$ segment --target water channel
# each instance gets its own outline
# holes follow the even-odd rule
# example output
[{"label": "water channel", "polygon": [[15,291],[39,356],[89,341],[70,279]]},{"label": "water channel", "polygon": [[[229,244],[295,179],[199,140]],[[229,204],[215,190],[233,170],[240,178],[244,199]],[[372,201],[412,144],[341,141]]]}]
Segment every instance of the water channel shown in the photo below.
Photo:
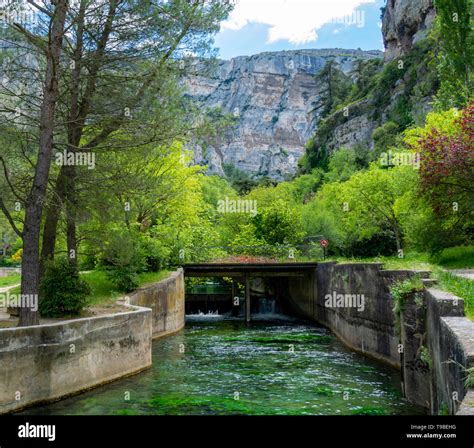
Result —
[{"label": "water channel", "polygon": [[48,405],[28,409],[22,414],[124,415],[226,415],[233,414],[268,415],[407,415],[424,414],[423,409],[413,406],[401,396],[399,372],[347,349],[327,328],[279,315],[259,316],[247,327],[241,319],[218,316],[187,316],[186,328],[174,335],[156,340],[153,344],[153,367],[139,374]]}]

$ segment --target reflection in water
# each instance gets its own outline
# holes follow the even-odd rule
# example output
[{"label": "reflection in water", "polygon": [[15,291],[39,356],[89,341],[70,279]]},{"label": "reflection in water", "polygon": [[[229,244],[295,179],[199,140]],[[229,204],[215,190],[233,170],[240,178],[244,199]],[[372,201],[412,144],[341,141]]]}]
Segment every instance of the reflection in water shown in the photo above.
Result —
[{"label": "reflection in water", "polygon": [[276,414],[292,415],[375,414],[420,414],[424,411],[408,403],[401,397],[398,372],[348,350],[326,329],[298,321],[280,318],[269,321],[255,321],[248,327],[240,320],[220,319],[215,316],[199,316],[189,318],[185,329],[178,334],[153,342],[153,367],[146,372],[53,404],[26,410],[27,414],[148,414],[171,415],[247,414],[269,415]]}]

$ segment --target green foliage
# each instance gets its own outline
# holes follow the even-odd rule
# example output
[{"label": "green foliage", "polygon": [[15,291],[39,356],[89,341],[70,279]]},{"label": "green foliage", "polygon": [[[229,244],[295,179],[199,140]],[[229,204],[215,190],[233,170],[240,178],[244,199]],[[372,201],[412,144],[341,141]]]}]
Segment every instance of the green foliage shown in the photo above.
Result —
[{"label": "green foliage", "polygon": [[376,160],[382,152],[384,152],[397,145],[399,138],[400,127],[396,122],[392,121],[388,121],[381,126],[375,129],[372,134],[372,139],[374,143],[374,148],[372,158],[372,160]]},{"label": "green foliage", "polygon": [[401,248],[403,234],[399,218],[398,205],[400,199],[411,192],[416,184],[416,171],[411,167],[401,166],[389,169],[382,169],[373,164],[369,169],[356,172],[346,182],[331,182],[324,184],[311,202],[304,206],[303,216],[309,223],[305,226],[309,234],[321,234],[331,238],[331,250],[347,256],[357,256],[390,255],[397,249]]},{"label": "green foliage", "polygon": [[[373,121],[384,127],[386,122],[391,122],[386,128],[376,132],[374,136],[378,141],[373,140],[375,150],[371,159],[376,160],[379,153],[387,150],[386,144],[391,145],[396,143],[398,134],[409,127],[414,122],[422,122],[426,113],[425,106],[427,98],[434,94],[438,87],[438,81],[435,70],[430,62],[433,58],[432,53],[433,41],[428,38],[415,44],[410,52],[402,58],[384,64],[379,60],[356,61],[351,75],[354,79],[350,94],[335,107],[327,110],[318,124],[316,132],[308,142],[304,158],[300,161],[301,171],[307,172],[316,167],[327,168],[327,153],[332,149],[335,128],[342,125],[352,117],[366,115]],[[349,111],[349,117],[345,116],[342,112],[345,106]],[[370,142],[360,142],[369,147],[373,146]],[[394,130],[394,122],[398,128]]]},{"label": "green foliage", "polygon": [[214,175],[209,176],[203,176],[201,180],[202,192],[203,198],[206,203],[210,205],[215,209],[217,209],[218,201],[223,199],[227,196],[228,197],[236,197],[236,192],[231,186],[227,180],[221,177]]},{"label": "green foliage", "polygon": [[348,102],[352,102],[366,97],[370,91],[374,88],[377,73],[379,73],[383,65],[383,60],[376,58],[378,59],[359,59],[355,61],[351,76],[355,78],[355,88],[349,98]]},{"label": "green foliage", "polygon": [[445,402],[441,402],[441,404],[438,411],[438,415],[443,416],[451,415],[449,413],[449,407]]},{"label": "green foliage", "polygon": [[474,367],[470,368],[465,370],[467,375],[465,381],[465,386],[467,389],[474,388]]},{"label": "green foliage", "polygon": [[373,87],[370,92],[374,105],[376,113],[378,114],[389,105],[392,99],[388,92],[391,92],[394,88],[397,82],[403,78],[404,70],[399,68],[399,61],[395,60],[384,65],[384,66],[381,72],[376,74]]},{"label": "green foliage", "polygon": [[316,74],[316,78],[325,88],[322,94],[325,107],[323,111],[323,115],[326,115],[337,108],[341,104],[345,103],[351,90],[352,84],[350,77],[346,76],[339,68],[337,64],[334,60],[330,59],[326,63],[322,70]]},{"label": "green foliage", "polygon": [[450,107],[461,107],[466,105],[472,93],[474,70],[474,34],[472,26],[473,19],[473,0],[435,0],[435,4],[437,13],[433,35],[439,47],[437,58],[437,68],[441,82],[440,89],[436,97],[437,106],[442,109],[446,109]]},{"label": "green foliage", "polygon": [[468,268],[474,268],[474,246],[458,246],[444,249],[441,253],[436,256],[433,261],[439,265],[445,268],[453,269]]},{"label": "green foliage", "polygon": [[223,164],[223,169],[227,179],[234,189],[240,194],[245,194],[250,192],[254,188],[258,185],[258,181],[252,178],[252,176],[246,172],[238,169],[238,168],[231,164]]},{"label": "green foliage", "polygon": [[[106,271],[97,269],[96,270],[83,273],[80,274],[81,278],[88,283],[91,289],[91,292],[87,300],[90,306],[107,304],[116,300],[121,294],[115,285],[108,276]],[[168,276],[169,271],[161,271],[157,273],[153,272],[151,273],[145,272],[137,274],[138,284],[139,287],[152,283],[158,282]]]},{"label": "green foliage", "polygon": [[434,268],[434,275],[438,282],[437,286],[441,289],[449,292],[460,298],[464,299],[465,312],[467,317],[474,320],[474,281],[454,274],[439,268]]},{"label": "green foliage", "polygon": [[432,113],[427,116],[427,122],[424,127],[412,129],[406,132],[405,143],[420,154],[420,164],[419,177],[420,189],[409,200],[413,215],[407,218],[407,232],[418,247],[423,246],[435,254],[447,247],[472,243],[472,220],[474,209],[472,204],[473,162],[472,133],[474,108],[470,105],[460,112],[453,110],[441,113]]},{"label": "green foliage", "polygon": [[423,290],[424,286],[420,276],[416,275],[407,279],[398,281],[393,283],[390,288],[390,293],[394,302],[394,310],[398,315],[403,309],[405,301],[412,294]]},{"label": "green foliage", "polygon": [[432,369],[433,365],[433,361],[429,352],[428,348],[424,346],[422,346],[420,350],[420,352],[419,357],[422,362],[431,369]]},{"label": "green foliage", "polygon": [[104,253],[102,263],[110,279],[119,291],[128,292],[133,291],[138,285],[138,273],[143,272],[146,268],[146,253],[140,243],[137,236],[125,230],[116,230],[110,237]]},{"label": "green foliage", "polygon": [[260,213],[252,219],[255,226],[255,233],[257,238],[271,245],[292,244],[297,244],[302,236],[301,227],[301,220],[297,209],[290,207],[281,199],[274,202]]},{"label": "green foliage", "polygon": [[393,310],[395,317],[395,326],[398,334],[401,335],[400,319],[407,299],[412,296],[416,299],[419,293],[424,290],[424,286],[420,277],[416,275],[407,279],[395,282],[390,287],[390,293],[394,303]]},{"label": "green foliage", "polygon": [[367,149],[362,145],[356,145],[351,148],[340,148],[332,153],[329,159],[326,173],[324,175],[324,180],[327,182],[342,182],[347,180],[356,172],[367,167],[367,155],[368,157]]},{"label": "green foliage", "polygon": [[20,283],[21,278],[20,274],[16,273],[12,273],[14,274],[10,274],[5,277],[0,277],[0,288],[1,288],[14,285]]},{"label": "green foliage", "polygon": [[79,314],[87,304],[87,297],[91,291],[88,283],[81,279],[78,274],[76,269],[71,264],[67,258],[62,257],[48,263],[46,267],[45,273],[42,279],[40,289],[40,299],[39,310],[42,316],[47,317],[60,317]]}]

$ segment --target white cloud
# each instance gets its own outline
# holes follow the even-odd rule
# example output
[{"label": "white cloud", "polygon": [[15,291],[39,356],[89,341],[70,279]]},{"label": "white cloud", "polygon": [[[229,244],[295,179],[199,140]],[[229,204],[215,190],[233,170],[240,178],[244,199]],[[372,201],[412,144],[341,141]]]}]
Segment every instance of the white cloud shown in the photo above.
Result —
[{"label": "white cloud", "polygon": [[364,4],[375,3],[375,0],[247,0],[237,0],[237,3],[228,20],[222,23],[222,30],[238,30],[250,23],[268,25],[269,29],[267,42],[271,43],[280,40],[286,40],[293,44],[302,44],[317,40],[317,30],[331,21],[352,15],[358,6]]}]

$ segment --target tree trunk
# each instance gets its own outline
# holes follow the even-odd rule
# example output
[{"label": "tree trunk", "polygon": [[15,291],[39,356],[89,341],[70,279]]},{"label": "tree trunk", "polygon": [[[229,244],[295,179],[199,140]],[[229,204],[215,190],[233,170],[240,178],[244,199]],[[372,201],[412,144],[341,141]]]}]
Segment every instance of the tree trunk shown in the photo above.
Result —
[{"label": "tree trunk", "polygon": [[401,252],[402,248],[400,237],[400,232],[397,226],[395,226],[394,228],[395,238],[396,240],[397,254],[401,255],[400,254],[400,250]]},{"label": "tree trunk", "polygon": [[40,265],[40,279],[44,272],[46,263],[50,260],[54,259],[54,255],[57,235],[57,229],[59,220],[66,196],[66,166],[62,166],[55,185],[54,198],[49,205],[46,211],[46,215],[43,230],[42,247]]},{"label": "tree trunk", "polygon": [[[67,7],[67,0],[57,0],[51,26],[48,45],[46,53],[46,70],[40,118],[39,148],[33,184],[25,205],[25,217],[23,237],[23,253],[21,287],[21,294],[25,296],[30,300],[38,300],[39,290],[40,248],[39,250],[41,221],[46,194],[52,155],[54,124],[54,119],[58,95],[58,81],[59,61],[61,53]],[[20,309],[20,317],[19,326],[35,325],[39,324],[39,312],[27,304]]]},{"label": "tree trunk", "polygon": [[67,187],[66,219],[67,225],[66,235],[69,264],[77,270],[77,247],[76,224],[76,210],[77,204],[75,191],[76,179],[76,171],[74,166],[71,166],[68,178]]}]

